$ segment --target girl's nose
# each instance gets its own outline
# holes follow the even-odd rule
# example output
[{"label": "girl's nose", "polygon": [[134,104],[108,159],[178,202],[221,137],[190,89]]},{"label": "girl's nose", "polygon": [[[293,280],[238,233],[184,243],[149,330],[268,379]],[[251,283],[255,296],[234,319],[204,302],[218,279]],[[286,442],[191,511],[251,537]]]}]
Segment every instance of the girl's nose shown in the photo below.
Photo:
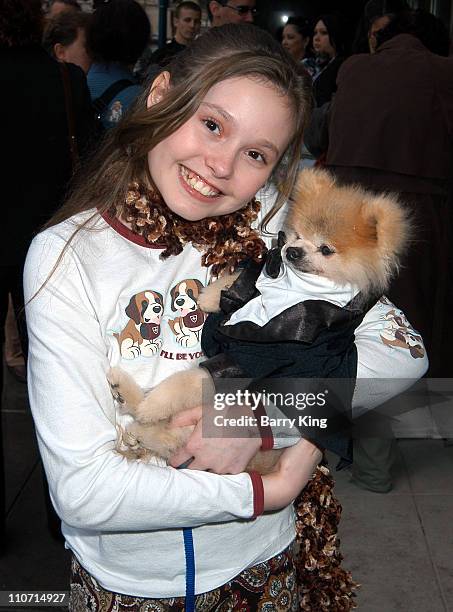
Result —
[{"label": "girl's nose", "polygon": [[227,179],[232,176],[234,167],[234,155],[228,152],[228,150],[224,149],[206,156],[205,161],[207,166],[211,171],[214,177],[218,178]]}]

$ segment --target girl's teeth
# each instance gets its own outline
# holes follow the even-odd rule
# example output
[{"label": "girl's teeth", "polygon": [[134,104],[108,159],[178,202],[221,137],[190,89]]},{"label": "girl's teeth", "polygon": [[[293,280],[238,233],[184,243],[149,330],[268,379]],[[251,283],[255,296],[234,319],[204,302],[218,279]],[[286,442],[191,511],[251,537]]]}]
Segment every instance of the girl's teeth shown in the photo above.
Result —
[{"label": "girl's teeth", "polygon": [[197,191],[206,196],[212,196],[217,195],[218,192],[216,190],[212,189],[202,181],[197,179],[196,175],[192,172],[182,167],[182,175],[188,184]]}]

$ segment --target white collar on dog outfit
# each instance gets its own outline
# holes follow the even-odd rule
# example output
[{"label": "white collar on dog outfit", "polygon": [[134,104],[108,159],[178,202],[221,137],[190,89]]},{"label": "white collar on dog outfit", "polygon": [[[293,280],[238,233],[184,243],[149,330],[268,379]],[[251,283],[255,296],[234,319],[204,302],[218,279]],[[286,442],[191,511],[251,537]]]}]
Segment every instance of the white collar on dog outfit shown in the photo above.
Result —
[{"label": "white collar on dog outfit", "polygon": [[233,313],[225,325],[233,325],[240,322],[249,321],[261,327],[290,307],[305,300],[321,300],[329,302],[342,308],[351,301],[359,292],[359,287],[350,284],[338,285],[324,277],[309,273],[296,271],[283,261],[281,264],[279,276],[275,278],[269,277],[264,267],[256,283],[256,287],[260,294]]}]

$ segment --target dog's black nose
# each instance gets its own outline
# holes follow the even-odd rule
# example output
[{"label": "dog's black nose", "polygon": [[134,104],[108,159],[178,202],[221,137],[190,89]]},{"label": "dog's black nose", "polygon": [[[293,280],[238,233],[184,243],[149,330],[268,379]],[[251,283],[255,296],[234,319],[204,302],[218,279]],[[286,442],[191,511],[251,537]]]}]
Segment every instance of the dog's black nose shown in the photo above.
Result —
[{"label": "dog's black nose", "polygon": [[297,260],[301,259],[304,254],[303,250],[300,248],[294,247],[290,247],[286,250],[285,255],[287,260],[291,262],[297,261]]},{"label": "dog's black nose", "polygon": [[178,298],[180,299],[175,300],[176,305],[181,306],[185,305],[184,304],[184,299],[182,298]]}]

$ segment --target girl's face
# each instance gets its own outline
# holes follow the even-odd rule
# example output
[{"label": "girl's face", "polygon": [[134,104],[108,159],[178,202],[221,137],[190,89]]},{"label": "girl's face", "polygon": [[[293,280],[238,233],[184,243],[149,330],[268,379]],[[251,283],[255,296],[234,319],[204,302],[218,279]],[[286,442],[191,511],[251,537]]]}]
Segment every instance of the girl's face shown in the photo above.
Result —
[{"label": "girl's face", "polygon": [[147,155],[151,176],[166,204],[173,212],[190,221],[227,214],[242,208],[266,182],[276,164],[286,149],[293,133],[294,124],[287,98],[270,85],[251,78],[239,77],[222,81],[211,88],[194,115],[176,131],[153,148]]},{"label": "girl's face", "polygon": [[319,20],[316,25],[314,30],[313,39],[313,47],[317,55],[326,55],[332,58],[336,56],[336,51],[334,47],[331,43],[328,31],[323,21]]},{"label": "girl's face", "polygon": [[284,27],[282,37],[282,45],[295,60],[298,61],[302,60],[305,54],[305,49],[308,42],[308,38],[301,35],[293,24],[289,24]]}]

